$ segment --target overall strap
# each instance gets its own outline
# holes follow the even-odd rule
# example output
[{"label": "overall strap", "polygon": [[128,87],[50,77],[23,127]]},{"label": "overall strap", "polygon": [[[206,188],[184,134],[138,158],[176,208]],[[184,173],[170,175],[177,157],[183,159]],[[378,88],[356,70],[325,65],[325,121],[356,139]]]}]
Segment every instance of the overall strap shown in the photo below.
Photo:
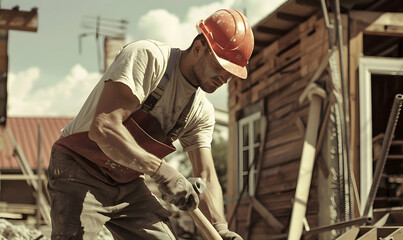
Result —
[{"label": "overall strap", "polygon": [[163,76],[157,87],[147,98],[142,105],[142,110],[146,112],[148,112],[152,110],[155,105],[160,99],[162,96],[170,78],[175,66],[176,60],[180,52],[180,48],[172,48],[170,54],[168,61],[167,67]]},{"label": "overall strap", "polygon": [[169,132],[167,135],[167,136],[173,140],[176,140],[179,132],[185,125],[188,119],[188,114],[190,111],[193,104],[196,92],[191,96],[191,97],[188,103],[185,108],[184,108],[175,125]]}]

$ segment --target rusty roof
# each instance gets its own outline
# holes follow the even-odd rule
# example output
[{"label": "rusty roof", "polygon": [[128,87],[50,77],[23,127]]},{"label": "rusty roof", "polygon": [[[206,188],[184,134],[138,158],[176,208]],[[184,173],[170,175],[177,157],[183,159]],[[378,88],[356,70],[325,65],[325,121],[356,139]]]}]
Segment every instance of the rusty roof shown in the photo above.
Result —
[{"label": "rusty roof", "polygon": [[8,136],[7,129],[11,132],[30,165],[33,169],[37,169],[38,149],[38,130],[40,125],[41,133],[41,157],[43,161],[43,165],[46,169],[49,163],[49,159],[51,148],[54,142],[59,138],[61,130],[73,118],[69,117],[12,117],[8,117],[6,128],[0,127],[0,169],[18,169],[19,167],[18,162],[13,153],[15,148],[13,147],[12,142]]}]

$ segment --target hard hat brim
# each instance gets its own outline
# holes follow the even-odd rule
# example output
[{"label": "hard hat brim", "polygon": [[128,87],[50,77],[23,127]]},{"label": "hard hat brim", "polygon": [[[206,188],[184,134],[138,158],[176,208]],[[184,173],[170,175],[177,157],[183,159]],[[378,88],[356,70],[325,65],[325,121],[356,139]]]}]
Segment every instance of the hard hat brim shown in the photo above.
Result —
[{"label": "hard hat brim", "polygon": [[[242,79],[246,79],[247,77],[247,70],[246,66],[240,66],[225,59],[221,58],[213,51],[212,50],[213,55],[222,67],[227,71],[233,75]],[[212,48],[209,43],[210,50]]]}]

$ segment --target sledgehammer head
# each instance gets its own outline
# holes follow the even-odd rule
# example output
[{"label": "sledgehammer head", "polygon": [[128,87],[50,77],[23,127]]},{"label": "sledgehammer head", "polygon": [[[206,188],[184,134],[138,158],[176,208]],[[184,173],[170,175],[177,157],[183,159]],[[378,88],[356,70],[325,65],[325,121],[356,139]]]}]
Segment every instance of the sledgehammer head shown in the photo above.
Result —
[{"label": "sledgehammer head", "polygon": [[206,188],[206,184],[204,182],[201,178],[189,178],[188,180],[192,185],[195,191],[199,194],[203,193]]}]

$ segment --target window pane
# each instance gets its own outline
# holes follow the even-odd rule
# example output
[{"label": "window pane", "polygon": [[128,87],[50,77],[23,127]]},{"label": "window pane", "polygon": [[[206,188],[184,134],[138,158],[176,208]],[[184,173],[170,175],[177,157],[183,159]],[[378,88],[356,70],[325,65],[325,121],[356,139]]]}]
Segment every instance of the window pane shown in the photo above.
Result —
[{"label": "window pane", "polygon": [[245,124],[243,127],[243,147],[248,146],[249,138],[249,131],[248,124]]},{"label": "window pane", "polygon": [[259,156],[259,147],[260,146],[254,148],[254,160],[253,158],[254,163],[254,167],[256,170],[257,160]]},{"label": "window pane", "polygon": [[248,170],[249,160],[249,151],[247,150],[245,151],[243,151],[243,171],[247,171]]},{"label": "window pane", "polygon": [[254,122],[254,127],[253,125],[254,133],[254,143],[260,142],[260,134],[261,136],[260,127],[260,119],[259,119],[255,121]]},{"label": "window pane", "polygon": [[243,181],[245,181],[243,183],[246,189],[245,189],[247,194],[248,190],[249,182],[249,178],[247,175],[243,177]]}]

